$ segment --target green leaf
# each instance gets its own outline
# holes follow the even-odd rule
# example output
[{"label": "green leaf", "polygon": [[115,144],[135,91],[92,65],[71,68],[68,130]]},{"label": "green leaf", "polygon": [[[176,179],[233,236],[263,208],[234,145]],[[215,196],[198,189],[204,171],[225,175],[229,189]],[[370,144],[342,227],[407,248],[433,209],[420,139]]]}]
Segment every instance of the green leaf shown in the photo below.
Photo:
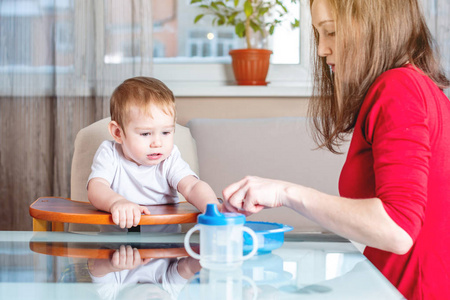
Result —
[{"label": "green leaf", "polygon": [[227,23],[229,24],[233,24],[235,20],[236,15],[237,17],[238,12],[233,12],[228,18]]},{"label": "green leaf", "polygon": [[275,28],[274,24],[273,26],[272,24],[269,29],[269,34],[272,35],[273,35]]},{"label": "green leaf", "polygon": [[220,16],[218,21],[217,24],[219,26],[220,26],[224,25],[226,20],[225,19],[223,16]]},{"label": "green leaf", "polygon": [[244,11],[246,16],[248,17],[252,15],[253,13],[253,8],[250,0],[247,0],[244,4]]},{"label": "green leaf", "polygon": [[244,37],[245,33],[245,26],[243,22],[238,23],[235,27],[235,32],[237,35],[237,36],[241,38]]},{"label": "green leaf", "polygon": [[261,31],[262,31],[259,25],[252,21],[250,21],[250,26],[253,30],[254,32]]},{"label": "green leaf", "polygon": [[261,16],[262,16],[268,12],[269,8],[270,7],[264,7],[260,9],[258,15]]},{"label": "green leaf", "polygon": [[[282,1],[277,0],[276,2],[276,6],[277,5],[281,7],[286,14],[288,12],[287,8],[283,5]],[[279,12],[280,14],[282,13],[280,12]]]},{"label": "green leaf", "polygon": [[297,28],[298,28],[300,24],[299,25],[299,20],[297,19],[295,19],[295,21],[291,23],[291,27],[292,29]]},{"label": "green leaf", "polygon": [[204,1],[202,0],[191,0],[190,4],[194,4],[200,2]]},{"label": "green leaf", "polygon": [[226,7],[225,3],[222,1],[217,1],[216,4],[219,5]]},{"label": "green leaf", "polygon": [[237,7],[239,3],[239,0],[234,0],[234,6]]},{"label": "green leaf", "polygon": [[194,24],[195,24],[201,19],[204,17],[204,14],[199,14],[201,15],[197,15],[194,20]]}]

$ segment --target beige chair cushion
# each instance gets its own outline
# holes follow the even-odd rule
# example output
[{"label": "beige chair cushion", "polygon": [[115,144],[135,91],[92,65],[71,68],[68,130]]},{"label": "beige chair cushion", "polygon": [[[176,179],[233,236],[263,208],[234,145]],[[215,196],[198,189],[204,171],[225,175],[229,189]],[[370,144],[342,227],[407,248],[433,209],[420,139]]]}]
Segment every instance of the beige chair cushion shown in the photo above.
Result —
[{"label": "beige chair cushion", "polygon": [[[338,195],[338,178],[346,155],[337,155],[325,150],[313,150],[317,148],[307,130],[307,119],[299,117],[283,117],[281,118],[247,119],[193,119],[187,125],[190,129],[197,145],[200,170],[200,178],[211,185],[217,196],[221,195],[223,188],[247,175],[252,175],[288,181],[315,188],[326,193]],[[286,207],[272,209],[267,209],[250,217],[249,220],[257,220],[282,223],[294,226],[296,231],[307,232],[327,232],[325,229],[312,222]],[[346,151],[347,145],[345,145],[342,150]]]},{"label": "beige chair cushion", "polygon": [[[74,153],[72,162],[71,175],[71,199],[81,201],[88,202],[86,185],[91,169],[91,165],[95,154],[101,143],[105,140],[113,140],[108,129],[110,118],[105,118],[90,125],[80,130],[75,139]],[[178,147],[184,160],[188,163],[193,171],[198,175],[199,171],[195,142],[191,136],[189,128],[176,124],[174,139],[175,143]],[[179,194],[181,200],[185,201],[182,195]]]}]

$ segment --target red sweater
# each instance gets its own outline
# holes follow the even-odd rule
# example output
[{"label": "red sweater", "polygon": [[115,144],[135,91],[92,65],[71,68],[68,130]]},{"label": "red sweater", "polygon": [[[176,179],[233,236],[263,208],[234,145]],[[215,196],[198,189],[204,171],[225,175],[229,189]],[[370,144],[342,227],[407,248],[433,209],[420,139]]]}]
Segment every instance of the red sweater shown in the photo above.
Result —
[{"label": "red sweater", "polygon": [[346,162],[341,173],[339,187],[341,196],[358,199],[377,197],[381,200],[386,211],[394,221],[410,235],[414,242],[412,249],[406,255],[398,255],[373,248],[367,247],[364,254],[390,281],[408,299],[450,299],[450,101],[434,83],[411,65],[404,67],[390,70],[382,74],[369,89],[358,116]]}]

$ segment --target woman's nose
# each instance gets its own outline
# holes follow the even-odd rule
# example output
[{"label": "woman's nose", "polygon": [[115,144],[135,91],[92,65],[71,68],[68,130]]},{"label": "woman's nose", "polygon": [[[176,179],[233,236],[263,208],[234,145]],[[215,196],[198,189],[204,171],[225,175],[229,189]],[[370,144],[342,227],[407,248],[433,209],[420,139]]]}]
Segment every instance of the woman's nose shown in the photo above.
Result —
[{"label": "woman's nose", "polygon": [[321,57],[325,57],[332,54],[332,50],[330,46],[326,42],[322,41],[319,40],[318,49],[318,55]]}]

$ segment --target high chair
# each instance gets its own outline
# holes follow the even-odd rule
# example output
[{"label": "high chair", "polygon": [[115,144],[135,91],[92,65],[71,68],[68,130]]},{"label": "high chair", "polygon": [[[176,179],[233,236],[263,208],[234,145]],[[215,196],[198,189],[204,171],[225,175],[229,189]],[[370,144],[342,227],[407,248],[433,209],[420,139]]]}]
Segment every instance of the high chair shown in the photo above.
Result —
[{"label": "high chair", "polygon": [[[94,156],[100,144],[105,140],[113,140],[108,129],[109,118],[104,118],[80,130],[77,135],[75,141],[71,172],[71,194],[70,199],[54,197],[43,197],[36,200],[30,207],[30,214],[33,218],[33,231],[45,231],[49,230],[56,231],[99,231],[99,225],[114,225],[110,213],[99,211],[88,202],[86,186]],[[151,208],[152,215],[143,215],[140,222],[141,225],[170,224],[195,223],[199,211],[185,200],[182,195],[178,193],[181,203],[174,205],[158,205]],[[176,124],[174,142],[179,149],[183,158],[190,166],[193,171],[198,174],[199,169],[195,142],[191,135],[190,130],[186,127]],[[68,222],[68,226],[63,225]]]}]

